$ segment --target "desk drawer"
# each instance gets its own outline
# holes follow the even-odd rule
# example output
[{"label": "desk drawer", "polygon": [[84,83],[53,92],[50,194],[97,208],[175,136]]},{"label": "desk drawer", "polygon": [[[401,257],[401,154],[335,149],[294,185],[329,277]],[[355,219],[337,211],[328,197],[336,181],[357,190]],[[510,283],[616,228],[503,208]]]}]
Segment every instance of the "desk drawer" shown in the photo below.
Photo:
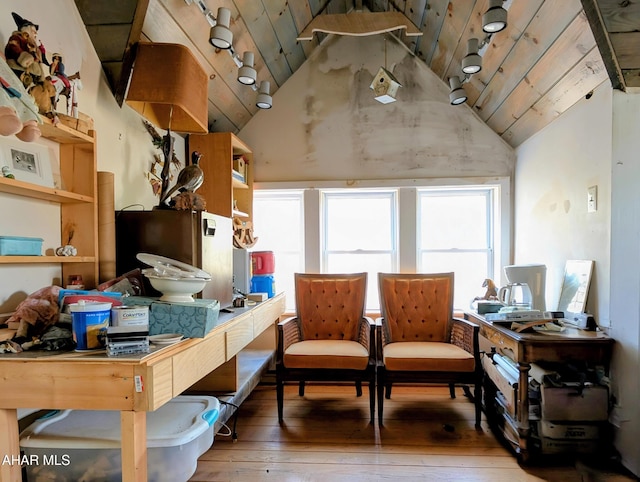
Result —
[{"label": "desk drawer", "polygon": [[482,359],[483,368],[487,377],[494,383],[498,390],[502,393],[505,406],[505,408],[512,417],[516,418],[517,408],[517,396],[518,382],[510,377],[497,366],[493,362],[490,357],[484,356]]},{"label": "desk drawer", "polygon": [[480,327],[480,336],[484,338],[490,349],[493,346],[497,352],[517,361],[519,356],[519,347],[516,341],[489,327],[482,325]]}]

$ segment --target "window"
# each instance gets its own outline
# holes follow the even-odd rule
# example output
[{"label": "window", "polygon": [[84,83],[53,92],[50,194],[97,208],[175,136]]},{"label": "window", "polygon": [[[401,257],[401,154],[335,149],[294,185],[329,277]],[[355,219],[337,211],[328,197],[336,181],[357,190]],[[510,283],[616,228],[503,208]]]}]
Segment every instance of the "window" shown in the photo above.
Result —
[{"label": "window", "polygon": [[493,198],[491,189],[451,189],[447,190],[418,190],[418,269],[423,272],[455,272],[454,306],[463,309],[468,308],[473,297],[479,294],[483,280],[488,277],[494,278],[494,259]]},{"label": "window", "polygon": [[295,309],[295,295],[293,273],[305,271],[304,256],[304,228],[303,205],[303,191],[254,191],[253,217],[254,221],[254,234],[258,237],[258,241],[252,250],[258,251],[273,251],[275,259],[275,270],[274,277],[277,292],[285,291],[286,300],[286,309],[292,313]]},{"label": "window", "polygon": [[332,273],[368,272],[367,293],[367,309],[378,310],[378,305],[377,272],[392,272],[396,270],[397,262],[397,253],[396,190],[342,190],[342,191],[322,191],[322,216],[321,225],[323,230],[321,263],[323,272]]}]

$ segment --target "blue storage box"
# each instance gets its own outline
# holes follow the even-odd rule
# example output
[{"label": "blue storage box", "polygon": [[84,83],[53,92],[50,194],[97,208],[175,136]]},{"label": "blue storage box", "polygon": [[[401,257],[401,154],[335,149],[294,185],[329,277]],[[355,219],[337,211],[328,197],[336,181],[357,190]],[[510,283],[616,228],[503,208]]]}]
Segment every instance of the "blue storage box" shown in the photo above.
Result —
[{"label": "blue storage box", "polygon": [[217,323],[220,306],[219,301],[210,299],[196,299],[192,302],[170,302],[160,301],[156,298],[131,296],[122,299],[125,305],[141,305],[150,307],[149,320],[149,335],[166,334],[180,334],[188,338],[204,338]]},{"label": "blue storage box", "polygon": [[9,256],[13,255],[20,256],[41,256],[42,250],[43,239],[39,238],[7,236],[0,236],[0,256]]}]

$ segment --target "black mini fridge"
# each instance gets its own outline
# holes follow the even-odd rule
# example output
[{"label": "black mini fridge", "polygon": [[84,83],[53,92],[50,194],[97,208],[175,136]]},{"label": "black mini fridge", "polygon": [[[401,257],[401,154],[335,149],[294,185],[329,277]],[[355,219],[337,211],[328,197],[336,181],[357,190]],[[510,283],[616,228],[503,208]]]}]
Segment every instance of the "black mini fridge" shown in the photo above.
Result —
[{"label": "black mini fridge", "polygon": [[[116,211],[116,267],[118,276],[136,268],[145,268],[149,267],[137,260],[136,255],[141,252],[162,256],[195,266],[209,273],[212,279],[197,297],[218,300],[222,309],[231,306],[233,297],[233,242],[232,219],[222,216],[200,211],[158,210],[147,211]],[[145,282],[148,296],[160,295]]]}]

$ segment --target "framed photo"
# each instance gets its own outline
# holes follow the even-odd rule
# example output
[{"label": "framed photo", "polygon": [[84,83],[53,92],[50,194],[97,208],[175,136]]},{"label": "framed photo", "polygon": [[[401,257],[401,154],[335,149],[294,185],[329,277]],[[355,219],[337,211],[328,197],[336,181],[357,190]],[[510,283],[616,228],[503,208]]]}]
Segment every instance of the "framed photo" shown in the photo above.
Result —
[{"label": "framed photo", "polygon": [[1,150],[0,166],[7,166],[16,179],[22,181],[53,188],[54,184],[52,169],[50,152],[48,147],[43,145],[23,142],[17,139],[8,139],[0,139]]}]

